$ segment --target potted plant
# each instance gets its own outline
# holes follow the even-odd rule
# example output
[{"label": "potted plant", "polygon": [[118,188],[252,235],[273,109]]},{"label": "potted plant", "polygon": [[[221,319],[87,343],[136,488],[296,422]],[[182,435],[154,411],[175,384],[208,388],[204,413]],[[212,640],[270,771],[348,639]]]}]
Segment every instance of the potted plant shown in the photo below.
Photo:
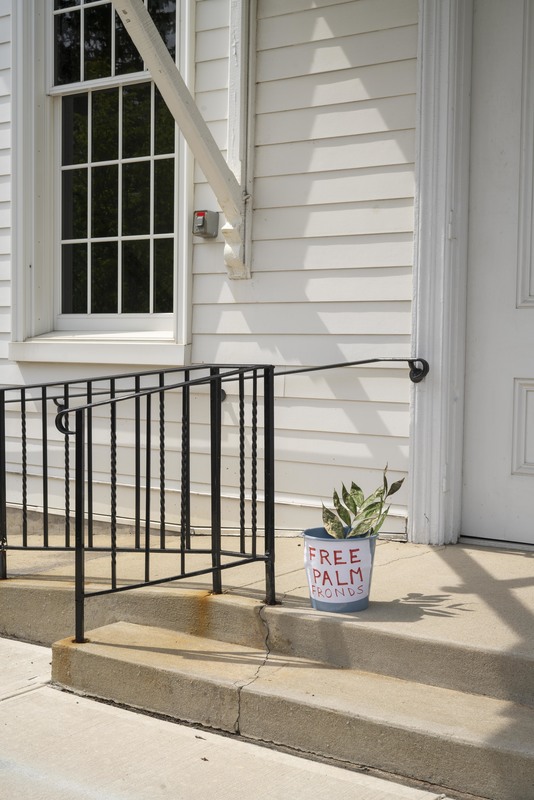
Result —
[{"label": "potted plant", "polygon": [[322,515],[324,527],[304,530],[304,556],[312,606],[317,609],[345,613],[367,609],[376,539],[389,511],[388,499],[402,487],[404,479],[388,484],[386,465],[381,485],[366,497],[358,485],[353,482],[349,490],[342,484],[341,494],[334,490],[333,497],[334,511],[323,505]]}]

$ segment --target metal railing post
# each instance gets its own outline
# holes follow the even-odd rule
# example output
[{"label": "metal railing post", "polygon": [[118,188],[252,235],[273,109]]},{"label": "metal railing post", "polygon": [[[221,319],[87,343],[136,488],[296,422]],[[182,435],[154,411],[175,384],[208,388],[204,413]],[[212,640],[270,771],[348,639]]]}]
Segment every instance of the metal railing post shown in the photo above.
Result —
[{"label": "metal railing post", "polygon": [[210,374],[213,378],[210,383],[210,425],[211,447],[211,522],[212,562],[213,572],[212,576],[213,592],[217,594],[222,593],[221,561],[221,420],[222,416],[221,411],[222,391],[219,368],[211,367]]},{"label": "metal railing post", "polygon": [[7,579],[7,555],[6,551],[7,543],[7,510],[6,506],[7,502],[6,487],[6,437],[5,414],[5,392],[3,389],[0,393],[0,579]]},{"label": "metal railing post", "polygon": [[75,642],[80,643],[85,642],[84,627],[85,561],[84,521],[85,517],[85,510],[84,506],[85,498],[84,486],[85,480],[85,414],[83,410],[77,410],[75,416]]},{"label": "metal railing post", "polygon": [[276,604],[275,585],[275,480],[274,476],[275,462],[274,394],[274,367],[265,367],[264,374],[264,498],[266,574],[266,604],[271,605]]}]

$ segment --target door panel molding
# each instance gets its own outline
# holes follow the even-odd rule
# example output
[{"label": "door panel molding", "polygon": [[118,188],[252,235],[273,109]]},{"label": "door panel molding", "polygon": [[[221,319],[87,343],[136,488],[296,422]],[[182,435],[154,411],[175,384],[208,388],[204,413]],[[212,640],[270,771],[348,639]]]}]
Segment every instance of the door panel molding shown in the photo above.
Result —
[{"label": "door panel molding", "polygon": [[513,431],[512,472],[516,475],[534,475],[534,379],[514,379],[514,408]]}]

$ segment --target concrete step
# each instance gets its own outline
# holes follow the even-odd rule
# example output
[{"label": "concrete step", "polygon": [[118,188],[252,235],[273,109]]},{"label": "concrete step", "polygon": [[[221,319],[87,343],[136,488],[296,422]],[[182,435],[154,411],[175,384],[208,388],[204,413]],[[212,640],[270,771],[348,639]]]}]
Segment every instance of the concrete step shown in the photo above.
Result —
[{"label": "concrete step", "polygon": [[[529,647],[504,644],[497,635],[492,644],[485,640],[477,640],[470,629],[463,629],[463,617],[455,618],[455,639],[437,625],[422,630],[396,621],[386,626],[378,618],[373,605],[365,613],[346,615],[321,613],[292,601],[281,606],[267,607],[259,600],[235,594],[211,595],[207,590],[187,589],[173,586],[149,588],[89,599],[86,604],[87,628],[95,628],[119,621],[159,627],[262,650],[267,639],[270,651],[291,657],[300,657],[343,668],[363,670],[444,688],[474,693],[534,706],[534,660]],[[72,581],[12,579],[0,583],[0,635],[48,645],[72,634],[74,629],[74,599]]]},{"label": "concrete step", "polygon": [[88,642],[76,645],[70,638],[56,643],[53,648],[52,679],[59,685],[83,693],[299,751],[424,782],[447,791],[469,793],[493,800],[525,800],[534,796],[534,710],[520,704],[353,669],[345,669],[307,659],[274,654],[262,647],[249,647],[164,629],[119,622],[88,632]]}]

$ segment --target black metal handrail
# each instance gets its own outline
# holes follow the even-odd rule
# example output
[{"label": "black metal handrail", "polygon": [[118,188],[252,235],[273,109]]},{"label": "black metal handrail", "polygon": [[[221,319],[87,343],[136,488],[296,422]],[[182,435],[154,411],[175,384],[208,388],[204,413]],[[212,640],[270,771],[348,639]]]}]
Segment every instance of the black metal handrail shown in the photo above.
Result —
[{"label": "black metal handrail", "polygon": [[[266,601],[274,604],[274,377],[382,363],[405,362],[410,368],[410,380],[418,384],[430,370],[427,360],[416,357],[377,358],[308,367],[278,368],[262,365],[200,365],[14,387],[0,387],[0,463],[0,579],[7,576],[6,557],[7,550],[76,550],[76,639],[83,639],[85,597],[211,573],[214,593],[222,591],[222,573],[233,566],[260,560],[266,563]],[[209,547],[192,546],[191,392],[205,386],[209,393],[209,418],[202,422],[209,431],[210,480]],[[238,399],[237,440],[239,520],[235,526],[239,532],[239,546],[223,549],[221,508],[222,406],[225,388],[234,382]],[[109,463],[109,505],[105,513],[110,542],[102,544],[95,530],[95,486],[102,482],[102,466],[94,463],[104,447],[96,432],[105,414],[110,429],[106,445]],[[133,536],[122,536],[118,478],[125,439],[124,423],[133,446],[133,500],[127,516],[133,520]],[[87,592],[84,579],[85,551],[110,553],[110,586]],[[117,563],[122,553],[142,553],[145,571],[141,580],[120,581]],[[177,574],[154,577],[151,573],[151,557],[163,552],[180,557]],[[166,441],[169,426],[180,428],[180,444],[169,451],[176,456],[169,471]],[[28,512],[37,505],[42,507],[42,533],[29,534]],[[64,524],[60,542],[50,531],[49,518],[56,511]],[[20,442],[20,462],[8,461],[5,442]],[[7,503],[7,475],[12,485],[20,472],[20,479],[15,502]],[[189,555],[204,555],[210,563],[193,571],[188,565]],[[168,513],[169,485],[180,498],[179,512]],[[17,533],[8,535],[8,511],[18,508]],[[263,526],[258,520],[258,492],[263,481]],[[20,405],[18,428],[13,429],[14,403]],[[57,426],[54,439],[46,420],[53,414]],[[261,386],[263,397],[263,419],[259,419],[258,391]],[[263,475],[257,475],[260,449],[264,460]],[[257,533],[262,526],[265,534],[259,550]],[[62,483],[63,499],[51,498]],[[159,511],[153,509],[153,495],[158,494]],[[30,505],[28,497],[37,495],[40,502]],[[171,539],[173,527],[178,533],[178,541]],[[38,416],[41,438],[35,431]],[[154,543],[154,523],[159,529]],[[74,543],[70,526],[74,521]]]},{"label": "black metal handrail", "polygon": [[[211,366],[207,376],[191,378],[185,373],[185,380],[122,394],[73,408],[64,408],[58,412],[56,422],[59,432],[75,438],[75,563],[76,641],[84,641],[84,607],[86,598],[203,575],[212,574],[213,593],[222,592],[222,571],[256,561],[263,561],[265,565],[267,604],[275,604],[274,551],[274,464],[273,367],[252,366],[223,369]],[[180,547],[170,548],[165,537],[165,450],[164,417],[165,399],[170,393],[180,391],[182,399],[182,454],[187,453],[190,424],[188,412],[191,388],[209,386],[210,400],[209,428],[210,450],[210,548],[192,547],[190,535],[190,509],[187,503],[181,505]],[[86,420],[96,409],[110,409],[110,429],[111,544],[109,550],[111,557],[111,576],[107,588],[88,591],[85,584],[85,550],[86,488],[88,484],[85,463],[87,447]],[[141,404],[145,407],[145,485],[144,540],[136,539],[135,548],[119,546],[116,527],[117,449],[117,408],[133,401],[135,405],[136,428],[140,423]],[[223,382],[237,382],[239,403],[239,497],[240,505],[239,542],[237,547],[223,547],[221,516],[221,410]],[[151,513],[150,509],[152,444],[151,423],[152,398],[157,398],[159,409],[159,451],[160,529],[159,544],[151,543]],[[262,552],[258,547],[258,481],[257,456],[260,427],[258,423],[258,381],[262,383],[264,396],[262,433],[263,453],[264,538]],[[120,584],[117,569],[117,554],[133,550],[142,551],[145,561],[145,573],[141,580]],[[245,379],[252,379],[253,387],[250,403],[250,480],[249,484],[250,524],[246,526],[245,497],[247,490],[245,448]],[[180,570],[153,578],[150,571],[151,556],[161,552],[181,554]],[[180,492],[182,499],[191,497],[190,468],[185,469],[181,461]],[[186,566],[186,557],[193,554],[208,556],[211,563],[201,568],[191,569]],[[75,421],[73,428],[69,421],[73,416]],[[140,511],[136,507],[136,523]]]}]

